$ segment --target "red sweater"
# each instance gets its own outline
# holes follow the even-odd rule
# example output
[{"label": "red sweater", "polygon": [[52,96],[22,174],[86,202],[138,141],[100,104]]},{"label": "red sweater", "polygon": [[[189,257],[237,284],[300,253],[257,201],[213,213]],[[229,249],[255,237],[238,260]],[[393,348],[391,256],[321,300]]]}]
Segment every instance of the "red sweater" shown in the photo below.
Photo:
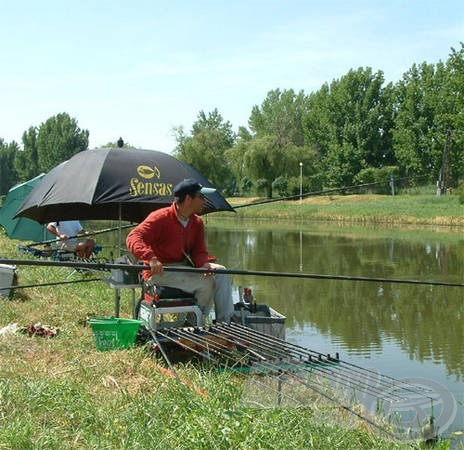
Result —
[{"label": "red sweater", "polygon": [[126,245],[129,250],[137,259],[143,261],[146,265],[154,256],[163,264],[167,264],[181,262],[186,259],[184,253],[185,252],[190,256],[196,267],[200,267],[208,261],[208,254],[205,241],[204,230],[204,225],[202,219],[197,215],[190,216],[187,226],[185,228],[179,221],[174,202],[171,206],[154,211],[147,216],[146,219],[137,226],[129,233],[126,239]]}]

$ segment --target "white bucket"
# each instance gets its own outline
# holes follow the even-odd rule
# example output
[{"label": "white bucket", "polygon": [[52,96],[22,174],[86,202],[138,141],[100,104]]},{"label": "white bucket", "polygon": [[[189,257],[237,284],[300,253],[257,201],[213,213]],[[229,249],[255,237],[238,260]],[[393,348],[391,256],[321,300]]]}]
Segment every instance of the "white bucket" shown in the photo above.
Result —
[{"label": "white bucket", "polygon": [[8,289],[15,284],[15,275],[17,270],[16,266],[10,265],[0,264],[0,296],[7,298],[10,296],[11,290],[12,289]]}]

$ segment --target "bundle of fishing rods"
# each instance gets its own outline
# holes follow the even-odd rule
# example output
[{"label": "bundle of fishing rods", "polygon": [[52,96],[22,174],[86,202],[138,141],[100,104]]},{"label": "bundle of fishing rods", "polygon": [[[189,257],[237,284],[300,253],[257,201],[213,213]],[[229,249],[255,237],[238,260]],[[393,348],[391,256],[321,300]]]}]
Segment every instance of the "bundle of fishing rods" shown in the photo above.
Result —
[{"label": "bundle of fishing rods", "polygon": [[171,328],[156,330],[153,337],[170,367],[174,371],[168,352],[169,347],[174,346],[216,365],[224,370],[231,370],[247,376],[247,382],[242,399],[249,407],[294,407],[309,406],[309,402],[313,403],[316,397],[340,408],[392,438],[399,440],[424,438],[424,434],[414,434],[402,424],[403,418],[397,414],[409,410],[419,404],[424,410],[440,400],[435,392],[431,389],[385,375],[342,360],[337,353],[333,355],[325,354],[297,345],[241,324],[233,323],[217,323],[206,327],[192,328]]}]

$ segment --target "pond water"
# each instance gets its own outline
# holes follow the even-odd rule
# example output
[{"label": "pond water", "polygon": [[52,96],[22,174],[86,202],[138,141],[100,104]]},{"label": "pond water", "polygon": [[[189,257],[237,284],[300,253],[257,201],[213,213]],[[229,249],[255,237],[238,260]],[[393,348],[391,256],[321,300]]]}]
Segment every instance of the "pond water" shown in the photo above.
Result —
[{"label": "pond water", "polygon": [[[254,275],[233,275],[234,286],[251,287],[258,303],[265,303],[286,316],[286,340],[325,354],[339,352],[341,359],[396,378],[406,379],[431,389],[440,390],[442,405],[433,411],[444,436],[464,429],[464,287],[443,286],[388,282],[278,277]],[[442,230],[403,230],[383,228],[352,228],[324,225],[300,225],[280,223],[208,219],[207,238],[209,251],[218,257],[219,262],[231,269],[363,277],[388,280],[435,281],[450,283],[464,283],[464,237],[462,232],[446,232]]]}]

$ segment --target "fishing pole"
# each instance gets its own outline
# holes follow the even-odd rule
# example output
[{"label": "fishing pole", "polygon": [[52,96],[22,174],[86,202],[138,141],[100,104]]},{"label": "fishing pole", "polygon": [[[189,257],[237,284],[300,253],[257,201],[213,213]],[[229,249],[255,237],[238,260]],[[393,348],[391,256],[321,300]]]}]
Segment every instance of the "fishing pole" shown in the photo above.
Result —
[{"label": "fishing pole", "polygon": [[[104,229],[91,232],[87,232],[82,234],[78,234],[73,236],[70,236],[69,239],[84,238],[82,237],[92,236],[112,231],[115,231],[121,229],[129,228],[134,226],[134,224],[130,224],[123,226]],[[57,238],[53,239],[51,239],[36,243],[27,244],[26,246],[28,247],[32,247],[41,245],[45,245],[58,242],[61,241]]]},{"label": "fishing pole", "polygon": [[52,286],[57,285],[68,284],[86,282],[97,281],[101,281],[101,278],[90,278],[86,279],[83,279],[66,281],[56,282],[43,283],[39,284],[21,285],[15,285],[7,287],[0,287],[0,291],[5,290],[9,290],[20,289],[36,287]]},{"label": "fishing pole", "polygon": [[[202,274],[206,273],[236,275],[255,276],[278,277],[309,279],[325,279],[347,281],[360,281],[365,282],[388,283],[443,286],[454,287],[464,287],[464,283],[426,280],[401,279],[342,275],[320,274],[288,272],[257,271],[253,270],[225,269],[214,269],[196,268],[184,266],[164,266],[165,272],[188,272]],[[30,260],[0,259],[0,264],[15,265],[22,265],[53,266],[77,268],[86,268],[98,270],[128,270],[133,271],[150,270],[150,266],[139,264],[131,264],[111,263],[68,261],[40,261]]]},{"label": "fishing pole", "polygon": [[[270,203],[287,200],[294,200],[307,197],[327,194],[335,192],[351,190],[364,187],[370,187],[378,185],[385,184],[390,182],[390,180],[384,181],[360,184],[335,188],[309,192],[310,193],[298,194],[289,196],[270,199],[254,202],[233,206],[234,209]],[[404,177],[396,179],[398,181],[410,180],[410,177]]]},{"label": "fishing pole", "polygon": [[[279,406],[282,396],[288,397],[293,402],[301,404],[301,397],[297,399],[292,397],[289,390],[282,392],[281,383],[287,377],[301,384],[363,420],[383,431],[389,432],[365,414],[336,399],[334,390],[332,394],[323,386],[328,387],[328,381],[340,384],[348,389],[356,390],[361,389],[363,393],[369,393],[378,398],[388,399],[381,394],[387,391],[377,389],[376,383],[370,384],[367,378],[364,383],[356,377],[351,377],[345,373],[339,373],[339,369],[343,371],[341,366],[344,362],[337,359],[332,371],[327,360],[311,363],[302,356],[298,358],[292,355],[292,344],[239,324],[226,324],[222,323],[192,331],[188,328],[174,329],[167,331],[156,331],[165,341],[175,343],[190,352],[203,357],[225,369],[240,373],[245,369],[248,374],[260,376],[254,378],[253,384],[259,384],[265,389],[275,390],[266,383],[261,383],[262,375],[267,375],[277,379],[279,383],[277,390]],[[393,384],[394,388],[399,388],[397,384]],[[285,348],[278,344],[285,343]],[[396,401],[404,397],[397,397]],[[219,340],[214,338],[220,336]],[[320,383],[320,387],[315,386]]]},{"label": "fishing pole", "polygon": [[[302,278],[323,279],[372,282],[408,284],[437,285],[459,287],[464,287],[464,283],[459,283],[439,281],[417,280],[405,279],[383,278],[342,275],[320,274],[285,272],[259,271],[227,269],[213,269],[206,272],[229,274],[234,275],[252,275],[259,276],[282,277]],[[183,268],[171,267],[166,267],[165,271],[182,271]],[[197,272],[204,273],[206,269],[196,269]],[[190,272],[192,268],[186,267]]]}]

